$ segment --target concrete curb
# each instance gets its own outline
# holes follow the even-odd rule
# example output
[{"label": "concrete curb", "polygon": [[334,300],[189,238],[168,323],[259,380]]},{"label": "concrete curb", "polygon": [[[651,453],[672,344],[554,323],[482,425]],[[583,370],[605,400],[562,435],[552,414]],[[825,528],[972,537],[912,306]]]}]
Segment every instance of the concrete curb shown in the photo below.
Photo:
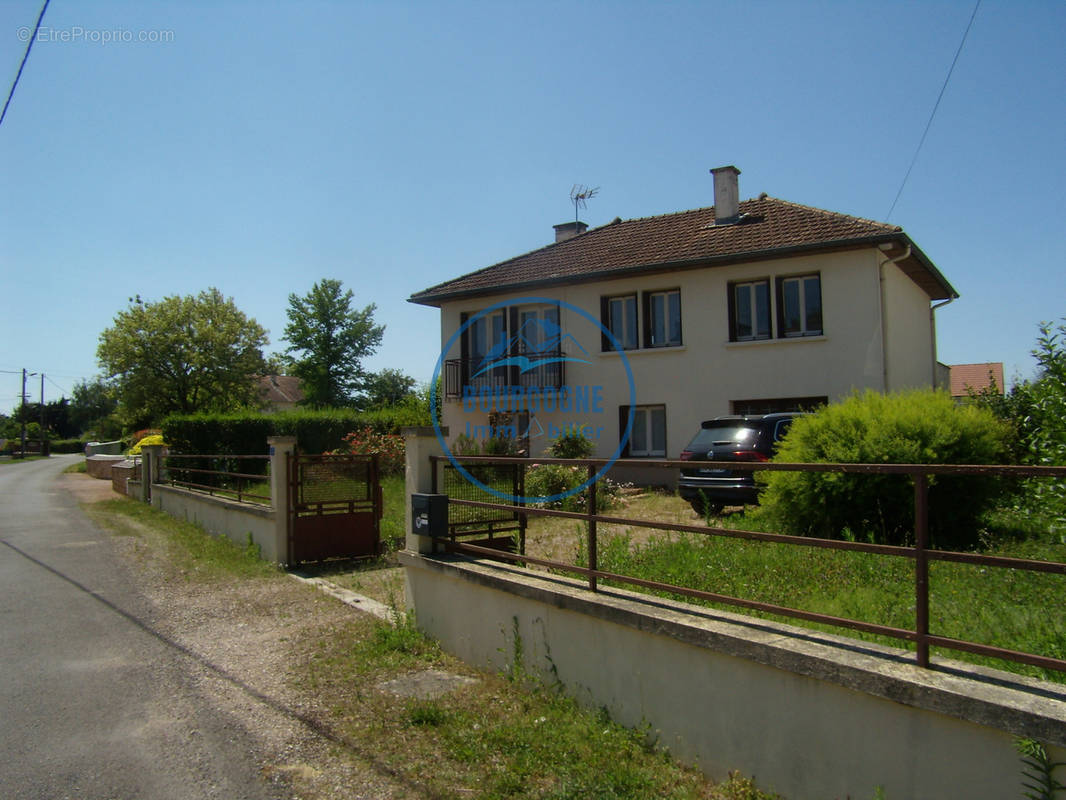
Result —
[{"label": "concrete curb", "polygon": [[313,586],[322,592],[342,602],[351,607],[369,614],[390,623],[395,623],[395,611],[390,607],[373,599],[338,586],[331,582],[321,578],[311,577],[298,572],[288,572],[289,576],[303,583]]}]

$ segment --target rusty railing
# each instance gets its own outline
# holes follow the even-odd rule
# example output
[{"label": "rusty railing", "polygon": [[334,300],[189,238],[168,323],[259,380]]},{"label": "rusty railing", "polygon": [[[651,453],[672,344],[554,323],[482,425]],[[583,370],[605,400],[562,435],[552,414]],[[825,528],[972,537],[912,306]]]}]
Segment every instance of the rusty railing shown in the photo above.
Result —
[{"label": "rusty railing", "polygon": [[[164,458],[162,483],[205,492],[213,496],[217,495],[242,502],[251,502],[268,506],[273,503],[269,493],[265,495],[247,490],[247,483],[269,481],[269,455],[185,454],[167,454]],[[223,469],[213,469],[201,465],[220,462],[261,462],[268,466],[263,472],[256,474]],[[190,464],[182,467],[182,462]]]},{"label": "rusty railing", "polygon": [[[585,466],[589,480],[586,511],[577,512],[450,497],[448,504],[510,512],[521,515],[559,517],[588,523],[588,567],[446,539],[434,540],[446,551],[517,562],[584,576],[591,591],[597,591],[600,579],[873,634],[915,643],[917,664],[928,669],[930,645],[995,658],[1066,673],[1066,660],[942,636],[929,631],[929,562],[938,561],[1066,575],[1066,563],[933,549],[929,546],[929,477],[947,475],[977,475],[1022,478],[1066,478],[1066,467],[1041,467],[982,465],[878,464],[731,462],[700,462],[699,466],[755,471],[830,472],[911,476],[914,483],[915,541],[912,547],[836,540],[619,517],[596,513],[596,473],[610,462],[603,459],[569,460],[537,457],[536,463]],[[597,559],[597,523],[620,525],[820,548],[861,552],[912,559],[914,563],[915,626],[912,630],[788,607],[599,570]],[[692,461],[630,459],[614,461],[614,466],[669,469],[692,468]],[[530,464],[529,458],[464,456],[453,459],[460,464]],[[449,458],[433,456],[435,474],[438,462],[448,462]]]}]

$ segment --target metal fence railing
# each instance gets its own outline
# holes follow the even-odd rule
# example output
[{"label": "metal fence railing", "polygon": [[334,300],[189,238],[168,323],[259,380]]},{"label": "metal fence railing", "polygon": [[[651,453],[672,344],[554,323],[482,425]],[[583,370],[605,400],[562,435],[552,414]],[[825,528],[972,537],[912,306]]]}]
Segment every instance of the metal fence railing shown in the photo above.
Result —
[{"label": "metal fence railing", "polygon": [[[596,591],[601,580],[874,634],[914,643],[918,665],[928,668],[930,646],[996,658],[1066,673],[1066,659],[1019,651],[941,635],[930,631],[929,567],[931,562],[953,562],[984,567],[1066,575],[1066,563],[935,549],[929,545],[929,481],[932,476],[984,475],[1006,478],[1066,478],[1066,467],[1035,467],[982,465],[876,464],[810,464],[747,462],[701,462],[699,466],[746,470],[813,472],[908,476],[913,482],[914,546],[900,546],[806,537],[623,517],[597,513],[596,482],[591,482],[586,493],[587,507],[583,513],[502,502],[482,491],[478,499],[448,492],[450,485],[446,481],[442,492],[449,494],[449,506],[498,514],[509,514],[524,521],[527,516],[559,517],[587,523],[587,567],[518,553],[511,553],[459,540],[453,535],[435,540],[447,551],[524,563],[585,577],[590,590]],[[600,523],[835,550],[844,550],[907,559],[914,562],[914,628],[907,629],[768,603],[600,570],[597,557],[597,527]],[[468,468],[472,465],[514,465],[520,471],[530,464],[527,458],[464,456],[452,459]],[[584,467],[590,480],[609,462],[601,459],[577,460],[538,458],[537,464],[561,464]],[[691,468],[691,461],[616,460],[615,466],[659,467],[669,469]]]},{"label": "metal fence railing", "polygon": [[160,482],[244,502],[270,506],[272,502],[270,491],[270,455],[184,454],[169,454],[163,457],[163,476]]}]

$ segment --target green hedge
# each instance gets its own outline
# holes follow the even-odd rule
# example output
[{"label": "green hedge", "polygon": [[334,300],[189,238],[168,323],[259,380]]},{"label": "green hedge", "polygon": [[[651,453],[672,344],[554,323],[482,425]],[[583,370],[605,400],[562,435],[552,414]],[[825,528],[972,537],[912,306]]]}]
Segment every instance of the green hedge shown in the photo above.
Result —
[{"label": "green hedge", "polygon": [[380,434],[398,433],[402,427],[432,424],[427,416],[415,407],[404,405],[370,412],[359,412],[347,409],[315,411],[293,411],[271,414],[252,412],[217,414],[171,415],[162,422],[163,438],[174,452],[189,454],[268,454],[267,438],[271,436],[296,436],[298,449],[303,453],[317,454],[343,448],[346,434],[368,427]]},{"label": "green hedge", "polygon": [[89,440],[83,439],[55,439],[50,442],[50,453],[57,454],[84,453],[85,447]]},{"label": "green hedge", "polygon": [[[795,420],[775,456],[774,461],[800,463],[1001,464],[1007,455],[1010,429],[985,409],[972,405],[958,406],[947,393],[924,390],[884,395],[869,391]],[[854,538],[895,545],[913,545],[913,483],[909,477],[897,475],[851,475],[839,473],[772,472],[759,477],[766,484],[761,511],[778,529],[791,534],[829,538]],[[993,506],[1007,485],[999,478],[968,475],[930,477],[929,519],[932,544],[940,548],[969,549],[979,545],[981,515]]]}]

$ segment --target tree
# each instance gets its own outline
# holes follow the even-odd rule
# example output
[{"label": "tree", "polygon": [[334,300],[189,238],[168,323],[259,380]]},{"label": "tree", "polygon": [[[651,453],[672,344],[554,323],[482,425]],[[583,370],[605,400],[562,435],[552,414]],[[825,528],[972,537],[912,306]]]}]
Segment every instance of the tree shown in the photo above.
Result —
[{"label": "tree", "polygon": [[160,421],[167,413],[230,410],[254,404],[258,397],[254,377],[264,371],[262,349],[268,342],[265,330],[253,319],[248,317],[214,287],[193,296],[169,296],[156,303],[145,303],[138,298],[116,315],[113,326],[101,333],[97,356],[106,376],[114,382],[126,424],[140,428]]},{"label": "tree", "polygon": [[73,428],[80,434],[91,433],[104,439],[116,438],[121,435],[121,426],[116,418],[118,403],[114,387],[104,382],[101,378],[97,377],[91,381],[87,380],[80,381],[73,386],[70,410],[70,421]]},{"label": "tree", "polygon": [[362,358],[374,353],[381,341],[385,326],[373,325],[373,316],[376,306],[372,303],[360,311],[351,309],[352,290],[342,291],[341,280],[323,279],[315,284],[305,297],[289,294],[288,322],[283,338],[290,343],[286,352],[294,354],[293,373],[301,379],[305,395],[304,404],[317,408],[353,405],[353,396],[363,388],[366,374],[361,365]]},{"label": "tree", "polygon": [[397,369],[387,368],[377,373],[371,374],[365,382],[364,393],[364,404],[366,408],[375,409],[399,405],[415,395],[416,380]]}]

